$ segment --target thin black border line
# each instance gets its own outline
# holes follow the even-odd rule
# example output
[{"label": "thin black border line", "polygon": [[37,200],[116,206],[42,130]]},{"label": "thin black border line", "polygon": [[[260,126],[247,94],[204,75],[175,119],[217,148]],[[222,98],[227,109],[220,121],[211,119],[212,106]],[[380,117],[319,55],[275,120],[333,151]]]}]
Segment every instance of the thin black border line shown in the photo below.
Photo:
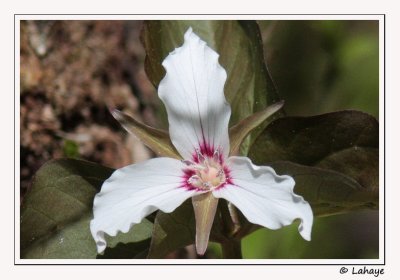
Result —
[{"label": "thin black border line", "polygon": [[[13,55],[14,54],[13,60],[14,64],[14,71],[13,75],[14,79],[14,86],[13,84],[14,92],[14,100],[13,98],[14,109],[13,107],[14,114],[13,118],[14,134],[13,138],[14,144],[14,180],[13,178],[14,184],[14,202],[13,200],[14,207],[13,211],[14,211],[14,242],[14,264],[15,266],[16,254],[16,225],[15,227],[16,219],[16,177],[16,150],[15,146],[16,142],[16,73],[16,58],[15,60],[16,54],[16,16],[14,13],[14,24],[13,22],[14,30],[14,35],[13,33],[14,41],[13,43],[14,45]],[[19,92],[19,96],[21,95]],[[19,149],[21,149],[20,146]],[[20,166],[19,167],[21,170]]]},{"label": "thin black border line", "polygon": [[384,156],[383,154],[384,161],[383,166],[384,164],[384,175],[383,173],[384,179],[383,178],[384,184],[383,189],[384,203],[383,208],[384,226],[383,224],[384,230],[383,236],[384,240],[384,265],[386,262],[386,134],[385,136],[386,130],[386,14],[384,14],[383,17],[383,27],[384,25],[383,32],[383,38],[384,42],[383,51],[383,80],[384,108],[384,133],[383,131],[384,137],[384,143],[383,148]]},{"label": "thin black border line", "polygon": [[[321,264],[315,263],[305,264],[301,264],[265,263],[203,263],[121,263],[117,264],[109,263],[70,263],[51,263],[47,264],[43,263],[32,264],[28,263],[14,263],[15,266],[62,266],[66,265],[71,266],[339,266],[348,267],[352,266],[354,267],[369,266],[373,267],[380,266],[384,266],[387,264],[362,263],[354,263],[338,264],[334,263],[328,264]],[[49,260],[48,258],[44,260]],[[286,260],[291,260],[290,258]]]},{"label": "thin black border line", "polygon": [[152,15],[159,16],[157,15],[164,16],[171,16],[169,15],[176,16],[174,15],[181,16],[228,16],[232,15],[237,16],[235,15],[244,16],[267,16],[272,15],[270,16],[291,15],[289,16],[303,15],[307,16],[310,15],[314,16],[315,15],[319,15],[323,16],[327,15],[332,16],[339,15],[348,16],[346,15],[366,16],[370,16],[370,15],[374,16],[378,15],[383,16],[386,14],[331,14],[172,14],[174,13],[168,14],[150,14],[152,13],[146,14],[48,14],[44,13],[46,14],[13,14],[18,16],[23,15],[31,15],[35,16],[48,15],[55,15],[53,16],[64,15],[68,16],[71,15],[78,15],[78,16],[82,15],[97,16],[97,15],[118,16],[135,15],[140,16],[148,16]]},{"label": "thin black border line", "polygon": [[[233,265],[240,266],[244,265],[249,266],[386,266],[386,179],[386,98],[386,14],[14,14],[14,83],[14,156],[14,266],[63,266],[67,265],[80,266],[145,266],[153,265],[158,266],[200,266],[208,265],[215,266],[229,266]],[[16,151],[15,144],[16,120],[15,116],[16,94],[16,49],[16,16],[22,16],[25,15],[39,16],[44,15],[51,15],[55,16],[62,15],[69,15],[73,16],[78,15],[92,16],[103,15],[112,16],[139,15],[137,16],[158,15],[162,16],[167,15],[190,15],[203,16],[218,15],[222,16],[237,15],[259,16],[278,15],[288,15],[292,16],[301,15],[311,15],[320,16],[328,15],[332,16],[339,15],[348,16],[346,15],[363,16],[383,16],[383,68],[383,74],[384,124],[384,141],[383,150],[384,154],[383,169],[384,182],[383,191],[384,201],[383,214],[384,218],[383,233],[384,244],[383,248],[384,252],[383,263],[379,264],[371,263],[345,263],[335,263],[323,264],[319,263],[301,264],[288,264],[278,263],[279,264],[252,263],[180,263],[182,264],[174,263],[165,264],[161,263],[149,263],[143,264],[139,263],[122,263],[118,264],[96,263],[86,263],[73,264],[63,263],[51,263],[47,264],[41,263],[34,264],[24,263],[16,263],[16,229],[15,225],[16,221],[16,205],[15,201],[16,195],[16,164]],[[304,21],[308,19],[300,19]]]}]

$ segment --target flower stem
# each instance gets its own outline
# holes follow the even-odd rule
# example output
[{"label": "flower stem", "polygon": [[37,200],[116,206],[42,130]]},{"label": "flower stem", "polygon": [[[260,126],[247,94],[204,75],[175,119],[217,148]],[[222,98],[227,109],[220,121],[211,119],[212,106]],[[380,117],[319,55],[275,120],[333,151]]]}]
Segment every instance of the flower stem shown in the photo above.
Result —
[{"label": "flower stem", "polygon": [[241,244],[241,240],[231,239],[221,243],[222,250],[222,254],[224,259],[242,259]]}]

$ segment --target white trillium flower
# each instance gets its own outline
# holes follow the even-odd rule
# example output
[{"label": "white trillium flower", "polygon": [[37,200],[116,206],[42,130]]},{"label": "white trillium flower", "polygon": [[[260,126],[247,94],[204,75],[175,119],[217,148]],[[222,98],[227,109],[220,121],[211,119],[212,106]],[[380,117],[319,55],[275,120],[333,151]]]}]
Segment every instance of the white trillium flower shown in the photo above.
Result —
[{"label": "white trillium flower", "polygon": [[253,165],[249,157],[229,156],[230,146],[228,127],[231,111],[230,107],[225,98],[223,89],[227,76],[226,72],[218,62],[219,55],[189,29],[184,36],[184,44],[169,54],[162,64],[166,70],[166,75],[159,84],[158,93],[167,109],[171,141],[184,160],[162,157],[130,165],[117,170],[103,184],[101,190],[94,199],[94,218],[89,225],[99,253],[106,249],[105,233],[114,237],[119,231],[127,233],[134,224],[140,223],[142,219],[158,209],[166,213],[172,212],[188,198],[211,192],[214,197],[225,199],[237,207],[250,222],[271,229],[277,229],[290,224],[296,219],[300,219],[299,232],[304,239],[310,240],[313,220],[313,214],[310,205],[300,196],[293,193],[295,182],[291,176],[278,176],[271,167]]}]

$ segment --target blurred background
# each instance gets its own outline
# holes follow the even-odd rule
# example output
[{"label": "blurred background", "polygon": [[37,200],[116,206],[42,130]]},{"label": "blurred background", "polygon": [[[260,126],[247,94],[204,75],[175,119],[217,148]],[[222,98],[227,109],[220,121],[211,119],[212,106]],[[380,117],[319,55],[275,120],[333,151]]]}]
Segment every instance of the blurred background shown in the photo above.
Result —
[{"label": "blurred background", "polygon": [[[32,177],[41,165],[52,158],[69,157],[80,158],[117,168],[155,156],[144,145],[124,131],[109,113],[108,108],[117,108],[152,126],[161,127],[164,122],[157,119],[160,104],[155,90],[148,80],[143,68],[145,53],[139,38],[142,22],[138,21],[21,21],[21,70],[20,121],[21,143],[21,201],[29,188]],[[264,47],[264,53],[267,65],[280,95],[285,101],[286,114],[307,116],[345,109],[356,109],[369,113],[378,118],[379,80],[379,27],[377,21],[259,21]],[[315,219],[312,242],[305,242],[298,233],[296,224],[277,231],[261,229],[246,237],[243,242],[243,254],[245,258],[327,258],[331,259],[352,258],[379,258],[378,211],[362,211],[354,213],[320,218]],[[212,244],[206,257],[219,257],[221,252],[217,244]]]}]

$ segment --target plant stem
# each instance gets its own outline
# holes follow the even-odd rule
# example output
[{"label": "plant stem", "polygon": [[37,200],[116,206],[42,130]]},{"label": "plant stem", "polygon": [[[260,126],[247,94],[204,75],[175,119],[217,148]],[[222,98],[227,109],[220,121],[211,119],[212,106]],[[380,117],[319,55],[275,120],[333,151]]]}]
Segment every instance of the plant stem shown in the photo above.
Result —
[{"label": "plant stem", "polygon": [[222,250],[222,254],[224,259],[242,259],[241,244],[241,240],[231,239],[222,243],[221,244]]}]

